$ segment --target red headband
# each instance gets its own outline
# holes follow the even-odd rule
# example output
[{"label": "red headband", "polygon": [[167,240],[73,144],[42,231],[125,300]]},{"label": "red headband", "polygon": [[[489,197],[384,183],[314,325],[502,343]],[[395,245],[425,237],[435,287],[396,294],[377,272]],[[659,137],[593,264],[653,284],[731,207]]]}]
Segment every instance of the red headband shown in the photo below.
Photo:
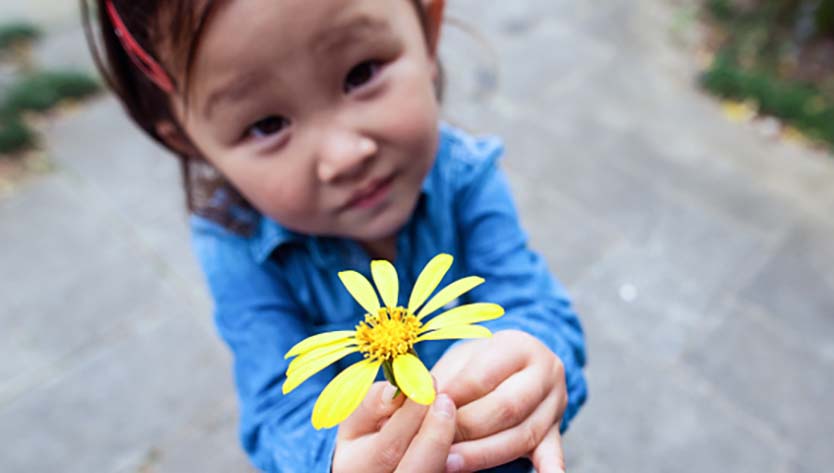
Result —
[{"label": "red headband", "polygon": [[168,93],[173,93],[175,88],[172,81],[161,65],[142,49],[142,48],[129,32],[125,25],[119,16],[111,0],[106,0],[106,5],[107,11],[115,29],[115,33],[127,54],[133,62],[150,80],[164,91]]}]

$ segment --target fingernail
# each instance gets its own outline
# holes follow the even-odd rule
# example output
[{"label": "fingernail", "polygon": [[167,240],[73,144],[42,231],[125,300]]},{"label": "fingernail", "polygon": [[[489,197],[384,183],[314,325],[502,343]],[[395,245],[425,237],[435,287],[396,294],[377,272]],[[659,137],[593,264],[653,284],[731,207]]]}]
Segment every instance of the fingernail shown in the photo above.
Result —
[{"label": "fingernail", "polygon": [[461,471],[463,467],[463,458],[458,454],[453,453],[447,457],[446,466],[446,473],[456,473]]},{"label": "fingernail", "polygon": [[382,395],[384,403],[390,404],[393,402],[395,394],[397,393],[397,388],[389,383],[384,388]]},{"label": "fingernail", "polygon": [[358,143],[359,152],[364,153],[368,153],[372,152],[376,144],[371,140],[367,138],[362,138]]},{"label": "fingernail", "polygon": [[436,399],[434,403],[434,408],[437,413],[446,417],[451,418],[453,415],[455,407],[452,401],[447,395],[443,394],[439,394]]}]

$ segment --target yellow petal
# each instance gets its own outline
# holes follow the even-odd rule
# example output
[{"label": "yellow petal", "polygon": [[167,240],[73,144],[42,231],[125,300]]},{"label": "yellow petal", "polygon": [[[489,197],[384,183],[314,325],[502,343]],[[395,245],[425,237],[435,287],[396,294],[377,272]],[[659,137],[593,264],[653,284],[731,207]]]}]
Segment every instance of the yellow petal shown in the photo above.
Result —
[{"label": "yellow petal", "polygon": [[377,314],[380,308],[379,301],[375,291],[369,281],[362,275],[355,271],[343,271],[338,273],[339,278],[356,301],[370,314]]},{"label": "yellow petal", "polygon": [[413,314],[423,303],[436,288],[452,264],[453,256],[446,254],[439,254],[429,261],[418,277],[411,293],[408,305],[408,311]]},{"label": "yellow petal", "polygon": [[439,292],[416,314],[418,320],[430,314],[439,308],[447,304],[463,294],[483,283],[485,279],[475,276],[470,276],[458,280],[448,285]]},{"label": "yellow petal", "polygon": [[435,400],[435,392],[432,378],[428,370],[419,358],[412,354],[406,353],[395,358],[393,362],[394,377],[399,387],[407,397],[420,404],[429,405]]},{"label": "yellow petal", "polygon": [[358,347],[354,346],[340,349],[330,353],[311,360],[308,362],[296,367],[292,373],[288,373],[287,378],[284,383],[282,389],[283,394],[287,394],[309,378],[333,363],[350,354],[359,351]]},{"label": "yellow petal", "polygon": [[375,260],[371,262],[371,270],[374,282],[382,298],[385,305],[390,308],[398,307],[398,276],[395,267],[389,261],[383,260]]},{"label": "yellow petal", "polygon": [[312,417],[312,423],[315,429],[330,428],[345,420],[359,405],[369,390],[377,374],[380,365],[379,361],[364,360],[354,364],[347,368],[334,378],[324,389],[314,405]]},{"label": "yellow petal", "polygon": [[431,340],[454,339],[481,338],[489,338],[492,334],[488,328],[478,325],[453,325],[436,330],[422,335],[417,338],[416,342]]},{"label": "yellow petal", "polygon": [[340,341],[313,349],[298,356],[292,360],[287,369],[287,375],[289,376],[300,367],[317,359],[343,349],[357,344],[356,338],[351,338],[349,339]]},{"label": "yellow petal", "polygon": [[423,326],[421,333],[431,330],[434,330],[449,326],[463,325],[476,323],[491,320],[498,318],[504,314],[504,309],[499,305],[492,303],[474,303],[456,307],[440,314],[432,319]]},{"label": "yellow petal", "polygon": [[311,336],[294,345],[285,355],[285,359],[298,355],[329,344],[355,336],[355,331],[351,330],[347,330],[343,331],[337,331],[327,332]]}]

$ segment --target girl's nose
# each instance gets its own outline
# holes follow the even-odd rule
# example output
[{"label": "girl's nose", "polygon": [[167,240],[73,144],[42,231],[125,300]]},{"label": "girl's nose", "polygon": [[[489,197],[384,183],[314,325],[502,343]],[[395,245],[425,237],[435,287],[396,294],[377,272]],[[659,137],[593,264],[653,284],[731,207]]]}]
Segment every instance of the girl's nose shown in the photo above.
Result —
[{"label": "girl's nose", "polygon": [[342,131],[329,133],[320,144],[320,153],[318,161],[318,175],[321,181],[329,183],[341,179],[353,177],[362,173],[369,159],[376,154],[378,148],[375,141],[360,134]]}]

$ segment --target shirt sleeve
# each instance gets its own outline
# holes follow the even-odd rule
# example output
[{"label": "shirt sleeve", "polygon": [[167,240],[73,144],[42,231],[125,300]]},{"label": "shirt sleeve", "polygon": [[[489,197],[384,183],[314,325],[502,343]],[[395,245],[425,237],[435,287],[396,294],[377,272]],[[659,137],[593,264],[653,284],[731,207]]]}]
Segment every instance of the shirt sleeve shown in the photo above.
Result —
[{"label": "shirt sleeve", "polygon": [[203,268],[215,306],[215,319],[217,330],[233,354],[235,382],[240,406],[240,434],[243,447],[256,467],[269,472],[330,472],[337,429],[316,431],[312,426],[310,416],[318,394],[335,374],[335,369],[331,367],[314,376],[286,396],[281,390],[289,360],[283,358],[292,345],[310,335],[303,322],[302,312],[293,299],[290,285],[274,267],[256,264],[245,240],[210,227],[214,224],[192,225],[194,251]]},{"label": "shirt sleeve", "polygon": [[548,270],[542,257],[528,247],[528,239],[520,224],[505,174],[496,166],[500,149],[481,159],[459,162],[459,168],[454,171],[456,176],[464,176],[455,196],[455,208],[463,253],[468,271],[486,279],[486,283],[471,292],[473,299],[498,303],[505,308],[505,316],[484,324],[492,330],[519,329],[537,337],[561,359],[565,368],[568,402],[560,428],[564,431],[587,397],[587,386],[583,371],[586,359],[583,330],[565,289]]}]

